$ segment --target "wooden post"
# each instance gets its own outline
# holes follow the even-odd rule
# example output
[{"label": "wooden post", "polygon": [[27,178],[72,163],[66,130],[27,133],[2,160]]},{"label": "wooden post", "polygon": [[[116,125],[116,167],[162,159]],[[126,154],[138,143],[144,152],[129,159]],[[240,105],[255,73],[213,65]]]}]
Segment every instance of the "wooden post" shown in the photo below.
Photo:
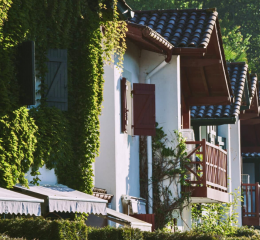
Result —
[{"label": "wooden post", "polygon": [[207,155],[206,146],[206,140],[204,139],[202,139],[202,147],[203,163],[203,186],[206,187],[207,185],[206,186],[207,176],[207,167],[206,163],[207,159],[206,153]]},{"label": "wooden post", "polygon": [[255,189],[255,194],[256,198],[255,201],[256,207],[255,205],[256,213],[256,218],[259,219],[259,182],[256,182]]},{"label": "wooden post", "polygon": [[182,128],[185,129],[190,129],[190,111],[189,106],[186,105],[183,95],[182,98],[181,106],[182,112]]}]

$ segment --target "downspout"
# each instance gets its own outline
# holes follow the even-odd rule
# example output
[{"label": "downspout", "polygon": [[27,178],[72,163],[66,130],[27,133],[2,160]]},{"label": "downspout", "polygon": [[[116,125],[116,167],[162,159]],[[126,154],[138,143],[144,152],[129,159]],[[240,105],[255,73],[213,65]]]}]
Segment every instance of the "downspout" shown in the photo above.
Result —
[{"label": "downspout", "polygon": [[[147,136],[147,153],[148,171],[148,200],[149,214],[152,214],[153,212],[153,188],[152,183],[150,187],[149,186],[149,181],[152,177],[152,138],[151,136]],[[160,64],[156,67],[148,74],[147,75],[145,81],[146,84],[150,84],[151,82],[151,77],[165,67],[169,62],[171,58],[170,56],[170,59],[167,55],[167,58]]]}]

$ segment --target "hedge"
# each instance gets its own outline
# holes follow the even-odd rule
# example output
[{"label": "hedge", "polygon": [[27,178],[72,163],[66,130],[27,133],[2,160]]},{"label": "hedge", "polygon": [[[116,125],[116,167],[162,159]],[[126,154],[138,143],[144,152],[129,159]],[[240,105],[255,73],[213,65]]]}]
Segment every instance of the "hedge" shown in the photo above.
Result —
[{"label": "hedge", "polygon": [[83,221],[77,221],[57,220],[53,221],[49,220],[46,220],[42,218],[37,218],[35,219],[18,219],[10,220],[8,219],[4,220],[0,220],[0,233],[4,233],[10,237],[17,238],[21,238],[23,237],[29,240],[37,239],[42,240],[59,240],[70,239],[87,240],[87,227]]},{"label": "hedge", "polygon": [[[42,240],[62,240],[66,239],[89,240],[211,240],[226,239],[228,240],[243,239],[247,240],[252,239],[260,239],[258,231],[252,228],[240,227],[232,237],[216,236],[209,234],[205,234],[193,231],[185,232],[168,233],[160,231],[152,232],[142,232],[138,229],[126,228],[115,228],[111,227],[97,228],[87,227],[83,221],[53,220],[55,221],[47,220],[42,218],[30,219],[12,219],[0,220],[0,240],[15,239],[23,240],[21,239],[31,240],[35,239]],[[6,235],[10,237],[3,237]]]}]

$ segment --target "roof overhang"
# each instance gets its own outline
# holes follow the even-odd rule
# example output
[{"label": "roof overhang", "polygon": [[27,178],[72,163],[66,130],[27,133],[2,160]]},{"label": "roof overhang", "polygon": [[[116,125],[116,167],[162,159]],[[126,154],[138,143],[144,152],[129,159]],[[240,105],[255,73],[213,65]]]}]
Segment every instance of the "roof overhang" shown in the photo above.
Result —
[{"label": "roof overhang", "polygon": [[[138,219],[122,213],[116,211],[111,209],[107,208],[107,215],[104,217],[107,219],[120,224],[123,225],[128,226],[133,228],[137,228],[143,231],[147,231],[151,232],[152,224],[142,221]],[[105,216],[101,216],[99,217],[103,217]]]},{"label": "roof overhang", "polygon": [[260,147],[256,149],[255,150],[257,151],[253,151],[247,152],[246,150],[242,152],[246,152],[246,154],[244,153],[242,153],[242,156],[243,162],[258,162],[259,164],[260,160]]},{"label": "roof overhang", "polygon": [[[231,103],[232,99],[231,95],[233,95],[232,89],[230,83],[227,67],[225,59],[223,46],[218,19],[216,20],[207,48],[200,48],[194,49],[193,55],[190,48],[190,54],[186,53],[180,49],[178,53],[181,57],[181,73],[182,93],[184,96],[185,102],[187,106],[214,105],[227,105]],[[198,56],[194,55],[195,50]],[[175,47],[172,51],[176,51]]]},{"label": "roof overhang", "polygon": [[137,45],[141,48],[150,51],[158,53],[161,53],[166,55],[166,59],[165,60],[166,62],[170,62],[172,55],[172,53],[173,45],[162,37],[160,34],[148,27],[143,25],[136,24],[129,22],[127,22],[127,26],[128,30],[126,33],[127,38],[134,42]]},{"label": "roof overhang", "polygon": [[41,205],[44,201],[41,199],[35,198],[9,190],[1,188],[0,189],[0,214],[9,214],[7,213],[14,214],[20,214],[40,216],[41,214]]},{"label": "roof overhang", "polygon": [[106,215],[106,207],[107,201],[93,196],[82,192],[80,192],[63,185],[55,185],[51,186],[49,185],[37,186],[31,185],[28,189],[19,185],[15,185],[14,189],[23,193],[30,196],[39,198],[44,200],[44,203],[42,203],[42,214],[45,215],[51,212],[74,212],[98,214]]},{"label": "roof overhang", "polygon": [[258,86],[258,82],[256,82],[256,84],[254,92],[250,92],[250,105],[249,109],[242,111],[241,111],[240,115],[240,119],[243,120],[255,118],[259,116],[260,109],[259,108],[259,101],[258,90],[259,92]]},{"label": "roof overhang", "polygon": [[224,118],[191,118],[191,125],[194,126],[205,126],[218,125],[231,124],[235,124],[237,120],[237,117],[228,117]]}]

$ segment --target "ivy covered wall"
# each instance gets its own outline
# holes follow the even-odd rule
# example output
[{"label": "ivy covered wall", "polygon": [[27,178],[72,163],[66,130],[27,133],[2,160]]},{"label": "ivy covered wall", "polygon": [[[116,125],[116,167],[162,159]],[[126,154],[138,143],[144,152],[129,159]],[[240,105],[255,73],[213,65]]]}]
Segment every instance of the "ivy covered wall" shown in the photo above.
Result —
[{"label": "ivy covered wall", "polygon": [[[92,180],[92,164],[99,149],[99,121],[98,117],[101,111],[103,84],[103,51],[108,54],[121,41],[122,56],[124,49],[124,34],[123,30],[113,34],[118,27],[118,15],[115,7],[112,22],[108,22],[101,16],[104,9],[103,0],[94,1],[88,0],[5,0],[0,2],[0,187],[10,187],[18,182],[27,184],[24,174],[32,165],[32,174],[38,182],[38,168],[46,164],[47,168],[54,168],[60,183],[84,192],[91,193],[93,185]],[[35,41],[36,77],[41,80],[41,105],[35,109],[31,109],[28,116],[28,110],[19,103],[19,90],[16,76],[17,46],[25,40]],[[46,86],[44,81],[47,70],[47,49],[67,49],[68,55],[68,111],[64,112],[54,108],[47,107],[44,96]],[[103,37],[99,26],[105,26],[107,30]],[[19,141],[25,144],[21,149]],[[8,125],[13,125],[12,133]],[[117,0],[111,0],[115,5]],[[7,127],[9,131],[2,131]],[[10,144],[6,144],[9,140]]]}]

